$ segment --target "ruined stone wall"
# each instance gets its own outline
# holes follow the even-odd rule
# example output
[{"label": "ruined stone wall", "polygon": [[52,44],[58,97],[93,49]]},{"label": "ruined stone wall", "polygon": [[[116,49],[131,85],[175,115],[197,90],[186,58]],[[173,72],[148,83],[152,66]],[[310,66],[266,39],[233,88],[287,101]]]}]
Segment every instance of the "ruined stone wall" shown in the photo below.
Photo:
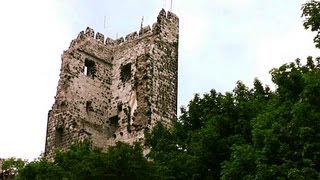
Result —
[{"label": "ruined stone wall", "polygon": [[169,126],[172,119],[176,117],[177,105],[178,36],[179,23],[178,17],[172,13],[162,10],[152,28],[148,26],[141,28],[138,32],[134,32],[115,40],[108,38],[104,39],[104,35],[95,32],[88,27],[84,32],[80,32],[77,38],[71,42],[69,49],[63,53],[60,77],[54,104],[48,114],[47,134],[45,155],[51,158],[56,148],[66,149],[73,142],[85,139],[90,139],[94,146],[105,149],[117,141],[122,141],[130,143],[144,140],[144,131],[153,127],[158,120]]},{"label": "ruined stone wall", "polygon": [[3,169],[2,168],[4,161],[5,160],[0,158],[0,173],[2,173]]},{"label": "ruined stone wall", "polygon": [[178,35],[179,31],[178,26],[176,26],[178,20],[174,14],[168,13],[165,19],[166,15],[163,10],[159,15],[157,21],[157,25],[155,30],[158,35],[154,40],[154,47],[151,53],[151,59],[153,71],[152,74],[152,93],[150,107],[151,105],[151,121],[153,126],[157,121],[161,120],[165,125],[170,126],[173,119],[176,118],[177,109],[177,98],[178,76]]}]

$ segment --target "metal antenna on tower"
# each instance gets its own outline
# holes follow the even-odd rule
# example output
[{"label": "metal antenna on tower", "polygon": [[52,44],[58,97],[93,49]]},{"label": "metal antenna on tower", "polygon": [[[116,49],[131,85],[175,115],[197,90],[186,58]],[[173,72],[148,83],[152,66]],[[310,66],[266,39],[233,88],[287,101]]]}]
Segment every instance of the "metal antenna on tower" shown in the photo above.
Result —
[{"label": "metal antenna on tower", "polygon": [[144,16],[142,16],[141,24],[140,28],[142,29],[143,28]]}]

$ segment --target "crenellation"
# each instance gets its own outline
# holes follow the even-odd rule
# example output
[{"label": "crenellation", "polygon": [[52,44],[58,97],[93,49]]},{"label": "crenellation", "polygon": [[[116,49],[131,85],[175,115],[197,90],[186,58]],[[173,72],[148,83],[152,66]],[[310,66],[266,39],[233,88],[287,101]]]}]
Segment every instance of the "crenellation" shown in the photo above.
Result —
[{"label": "crenellation", "polygon": [[84,35],[84,31],[80,31],[77,37],[77,39],[82,40],[80,39],[84,39],[85,33]]},{"label": "crenellation", "polygon": [[175,14],[167,12],[162,9],[158,15],[157,22],[150,26],[141,27],[139,32],[133,32],[114,40],[109,37],[105,39],[103,34],[98,32],[95,34],[93,29],[87,27],[85,31],[81,31],[76,39],[72,41],[68,50],[64,51],[62,57],[60,76],[54,103],[48,116],[45,156],[52,159],[55,149],[66,149],[74,142],[89,139],[95,147],[104,149],[118,141],[123,141],[129,143],[144,141],[144,132],[150,130],[159,121],[167,127],[171,127],[171,121],[176,118],[177,104],[177,87],[179,20]]},{"label": "crenellation", "polygon": [[157,22],[160,22],[162,18],[163,19],[166,19],[167,15],[167,12],[163,9],[162,9],[159,14],[157,18]]},{"label": "crenellation", "polygon": [[97,31],[95,38],[97,41],[104,43],[104,35],[102,33],[98,32]]},{"label": "crenellation", "polygon": [[115,43],[115,41],[109,37],[107,37],[105,43],[107,45],[114,45]]},{"label": "crenellation", "polygon": [[115,45],[119,45],[124,42],[124,38],[122,37],[119,38],[115,40]]},{"label": "crenellation", "polygon": [[148,25],[149,26],[141,27],[141,28],[139,32],[139,36],[141,36],[145,34],[147,34],[151,32],[152,32],[150,26]]},{"label": "crenellation", "polygon": [[175,22],[179,21],[179,19],[177,15],[172,12],[168,11],[167,16],[168,19],[174,21]]},{"label": "crenellation", "polygon": [[136,39],[138,36],[137,32],[135,32],[137,31],[133,32],[129,34],[125,37],[125,41],[130,41]]},{"label": "crenellation", "polygon": [[69,46],[69,48],[71,48],[75,46],[76,42],[76,40],[72,40]]},{"label": "crenellation", "polygon": [[87,37],[94,38],[94,35],[95,33],[93,29],[89,27],[87,27],[85,31],[85,34]]}]

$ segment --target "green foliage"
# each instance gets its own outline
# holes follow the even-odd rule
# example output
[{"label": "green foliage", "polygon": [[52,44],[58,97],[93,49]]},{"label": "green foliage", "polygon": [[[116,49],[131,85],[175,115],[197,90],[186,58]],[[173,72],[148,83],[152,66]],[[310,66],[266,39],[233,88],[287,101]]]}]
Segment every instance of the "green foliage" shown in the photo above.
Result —
[{"label": "green foliage", "polygon": [[320,31],[319,33],[320,27],[320,2],[315,0],[311,0],[304,4],[303,5],[301,9],[302,9],[302,17],[306,18],[305,19],[303,25],[305,28],[306,29],[312,28],[311,29],[311,31],[316,31],[317,33],[317,34],[314,39],[314,42],[317,48],[320,48]]},{"label": "green foliage", "polygon": [[100,178],[104,176],[104,172],[106,161],[104,155],[101,151],[95,149],[91,149],[91,145],[88,141],[84,141],[84,142],[72,145],[68,151],[60,151],[56,152],[55,160],[54,161],[59,167],[63,168],[65,172],[65,176],[71,179],[83,179]]},{"label": "green foliage", "polygon": [[232,92],[228,92],[224,95],[213,90],[209,93],[202,96],[196,95],[190,102],[187,108],[183,108],[180,118],[175,121],[171,129],[167,129],[161,124],[156,125],[152,132],[146,135],[147,145],[152,149],[147,157],[151,158],[165,177],[173,177],[177,179],[297,179],[318,179],[320,175],[320,134],[318,130],[320,126],[320,59],[314,59],[308,56],[306,65],[301,65],[299,59],[292,63],[283,65],[271,71],[272,79],[276,86],[274,93],[268,87],[264,87],[260,81],[255,78],[252,90],[239,81]]},{"label": "green foliage", "polygon": [[231,92],[229,92],[224,95],[213,90],[209,94],[204,94],[202,98],[198,95],[195,95],[194,99],[189,102],[188,109],[183,108],[181,117],[176,121],[171,129],[166,129],[160,123],[155,127],[151,133],[146,135],[146,141],[151,150],[148,156],[161,168],[162,172],[165,172],[164,176],[174,177],[178,179],[188,179],[192,177],[194,179],[215,178],[219,178],[221,173],[221,163],[230,158],[231,148],[234,144],[240,144],[251,143],[252,140],[251,133],[252,128],[250,122],[260,112],[264,111],[265,105],[269,100],[272,95],[269,88],[264,88],[259,80],[255,79],[254,84],[254,88],[250,89],[241,82],[237,82],[236,88]]},{"label": "green foliage", "polygon": [[152,159],[158,161],[154,161],[156,169],[158,174],[164,177],[171,178],[169,177],[180,179],[187,179],[191,177],[196,176],[199,168],[199,160],[197,157],[193,156],[186,152],[185,145],[180,136],[178,136],[182,129],[179,129],[179,123],[175,121],[176,127],[174,133],[164,127],[160,122],[153,129],[152,133],[146,134],[146,145],[150,147],[151,149],[150,153],[146,156]]},{"label": "green foliage", "polygon": [[11,157],[12,158],[5,159],[3,163],[1,164],[0,164],[2,171],[0,171],[0,179],[2,178],[6,178],[11,179],[15,177],[18,173],[19,170],[24,168],[24,167],[27,162],[19,158]]},{"label": "green foliage", "polygon": [[28,164],[22,169],[19,170],[19,173],[17,177],[15,178],[18,180],[32,180],[32,179],[36,180],[47,179],[54,180],[58,180],[63,179],[65,173],[63,169],[57,165],[43,158],[32,162]]},{"label": "green foliage", "polygon": [[13,158],[9,158],[4,161],[2,165],[2,169],[6,170],[9,169],[13,169],[18,170],[24,167],[26,163],[27,162],[19,158],[17,158],[11,157]]},{"label": "green foliage", "polygon": [[222,179],[253,179],[254,175],[256,171],[256,160],[257,156],[258,156],[253,147],[249,145],[244,144],[242,145],[234,145],[232,148],[232,154],[230,158],[230,161],[224,161],[222,164]]},{"label": "green foliage", "polygon": [[[274,179],[278,178],[287,179],[318,179],[320,175],[320,159],[318,151],[320,147],[320,135],[318,131],[320,127],[320,98],[320,66],[318,58],[315,64],[312,58],[308,57],[306,65],[301,66],[299,58],[295,63],[286,64],[277,69],[273,69],[271,73],[273,80],[277,86],[276,93],[272,100],[266,104],[266,111],[259,114],[251,121],[252,129],[252,143],[240,146],[234,146],[232,153],[231,158],[223,163],[223,178],[227,179],[229,178],[236,179],[236,177],[249,177],[249,179]],[[252,170],[248,171],[241,170],[244,164],[251,167]],[[249,153],[252,156],[248,157]]]},{"label": "green foliage", "polygon": [[107,152],[103,152],[97,149],[92,149],[90,144],[87,140],[83,142],[72,145],[68,151],[58,151],[53,162],[43,159],[38,160],[30,163],[20,170],[17,178],[22,180],[27,179],[90,179],[152,179],[159,176],[156,175],[151,162],[144,158],[140,144],[136,144],[132,146],[127,144],[118,142],[115,146],[110,147]]},{"label": "green foliage", "polygon": [[139,143],[137,143],[132,146],[129,145],[124,143],[118,142],[117,141],[116,146],[114,146],[109,148],[107,154],[106,153],[107,166],[105,166],[109,168],[108,172],[112,172],[114,176],[119,177],[122,179],[150,179],[156,174],[153,174],[153,168],[150,162],[149,163],[145,157],[144,157],[142,152],[142,148]]}]

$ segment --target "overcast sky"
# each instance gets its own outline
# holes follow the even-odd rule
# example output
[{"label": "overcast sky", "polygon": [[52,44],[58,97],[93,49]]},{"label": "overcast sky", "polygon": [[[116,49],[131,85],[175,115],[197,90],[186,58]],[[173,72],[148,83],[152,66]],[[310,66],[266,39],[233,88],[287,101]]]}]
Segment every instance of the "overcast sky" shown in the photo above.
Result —
[{"label": "overcast sky", "polygon": [[[15,156],[32,160],[40,155],[44,150],[47,118],[47,113],[54,101],[61,63],[60,54],[69,47],[69,43],[83,30],[88,26],[112,38],[123,36],[131,32],[138,30],[143,16],[145,25],[152,25],[161,8],[170,9],[170,0],[92,0],[88,1],[64,0],[11,0],[0,2],[0,52],[1,58],[0,80],[1,84],[0,95],[0,158]],[[195,93],[204,93],[214,89],[220,92],[231,91],[234,87],[237,80],[241,80],[248,86],[252,86],[253,81],[256,76],[265,84],[271,85],[269,70],[284,63],[292,61],[297,58],[305,59],[308,55],[319,56],[319,50],[315,49],[312,41],[314,34],[303,29],[301,15],[301,4],[306,1],[294,0],[173,0],[172,11],[178,15],[180,20],[179,63],[179,80],[178,101],[179,107],[188,103]]]}]

